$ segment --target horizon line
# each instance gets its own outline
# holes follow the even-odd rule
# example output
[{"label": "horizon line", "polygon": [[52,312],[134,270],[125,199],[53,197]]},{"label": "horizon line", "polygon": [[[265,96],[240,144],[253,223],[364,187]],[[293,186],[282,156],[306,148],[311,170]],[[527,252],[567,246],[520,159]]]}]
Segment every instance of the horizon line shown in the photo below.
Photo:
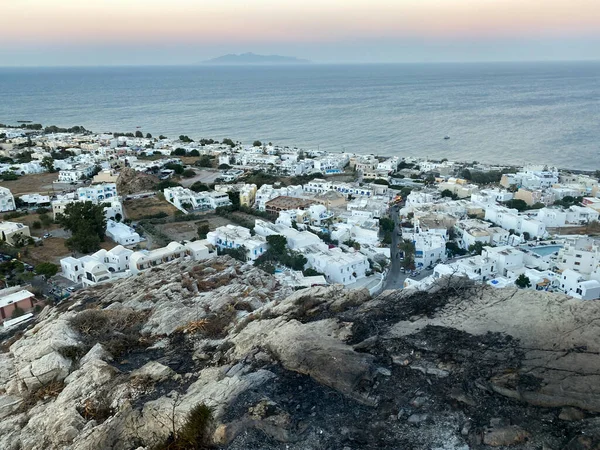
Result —
[{"label": "horizon line", "polygon": [[493,64],[520,63],[524,64],[539,63],[589,63],[600,62],[600,58],[591,58],[587,59],[553,59],[509,60],[477,60],[469,61],[459,60],[437,61],[332,61],[319,61],[305,60],[308,62],[296,63],[278,63],[218,64],[211,63],[207,64],[203,62],[195,63],[184,63],[132,64],[66,64],[44,65],[29,65],[25,64],[15,65],[6,65],[0,64],[0,68],[91,68],[114,67],[267,67],[271,66],[286,67],[293,67],[351,65],[420,65],[471,64]]}]

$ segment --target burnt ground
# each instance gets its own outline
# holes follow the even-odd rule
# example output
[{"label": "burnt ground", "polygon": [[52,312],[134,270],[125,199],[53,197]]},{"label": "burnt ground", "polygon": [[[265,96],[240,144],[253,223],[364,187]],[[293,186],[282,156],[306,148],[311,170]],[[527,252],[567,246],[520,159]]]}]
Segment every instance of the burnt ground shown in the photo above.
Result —
[{"label": "burnt ground", "polygon": [[[508,373],[519,365],[521,355],[516,341],[505,335],[491,334],[481,337],[442,327],[428,327],[404,339],[378,340],[358,346],[360,350],[374,355],[380,369],[369,389],[371,397],[378,398],[376,406],[364,405],[314,381],[311,377],[286,370],[277,365],[265,367],[276,375],[276,379],[256,389],[244,392],[230,407],[224,418],[225,424],[249,415],[249,409],[267,398],[272,404],[272,416],[289,416],[286,426],[262,431],[257,427],[250,427],[229,444],[229,449],[392,449],[489,449],[482,441],[492,423],[496,428],[517,427],[525,432],[523,441],[492,447],[511,449],[562,449],[581,432],[581,423],[558,420],[559,410],[533,407],[495,394],[485,388],[485,380],[497,373]],[[514,380],[521,389],[537,389],[537,379],[522,378]],[[445,368],[436,375],[423,373],[422,367]]]}]

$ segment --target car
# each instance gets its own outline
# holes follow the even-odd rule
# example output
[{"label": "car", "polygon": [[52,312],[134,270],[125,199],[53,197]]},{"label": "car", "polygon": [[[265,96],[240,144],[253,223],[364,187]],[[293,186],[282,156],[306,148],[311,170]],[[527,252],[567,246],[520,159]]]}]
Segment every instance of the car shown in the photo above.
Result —
[{"label": "car", "polygon": [[72,286],[70,288],[69,286],[66,290],[70,292],[75,292],[76,288]]},{"label": "car", "polygon": [[51,233],[45,233],[42,238],[45,239],[46,239],[53,236],[52,235]]}]

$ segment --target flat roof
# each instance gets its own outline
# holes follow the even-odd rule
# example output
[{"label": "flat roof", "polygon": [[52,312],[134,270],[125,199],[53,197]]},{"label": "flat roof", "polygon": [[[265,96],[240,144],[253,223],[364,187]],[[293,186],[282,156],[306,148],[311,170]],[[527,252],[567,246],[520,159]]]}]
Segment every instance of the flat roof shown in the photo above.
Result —
[{"label": "flat roof", "polygon": [[15,293],[6,296],[0,299],[0,308],[4,307],[17,302],[24,300],[28,298],[34,297],[34,294],[26,290],[22,290]]}]

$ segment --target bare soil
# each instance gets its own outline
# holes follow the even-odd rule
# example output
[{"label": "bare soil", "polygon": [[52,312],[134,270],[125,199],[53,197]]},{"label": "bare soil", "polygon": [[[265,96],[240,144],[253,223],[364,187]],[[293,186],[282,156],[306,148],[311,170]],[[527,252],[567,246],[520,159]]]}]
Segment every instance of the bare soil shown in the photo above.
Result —
[{"label": "bare soil", "polygon": [[149,198],[130,200],[126,201],[123,203],[125,215],[126,218],[133,220],[138,220],[146,216],[164,212],[171,216],[178,210],[176,208],[165,200],[157,197],[149,197]]},{"label": "bare soil", "polygon": [[38,193],[46,195],[49,193],[60,192],[67,185],[63,184],[55,185],[53,183],[58,177],[58,173],[41,173],[39,174],[24,175],[13,181],[3,181],[2,186],[10,189],[13,195],[16,196],[29,193]]}]

